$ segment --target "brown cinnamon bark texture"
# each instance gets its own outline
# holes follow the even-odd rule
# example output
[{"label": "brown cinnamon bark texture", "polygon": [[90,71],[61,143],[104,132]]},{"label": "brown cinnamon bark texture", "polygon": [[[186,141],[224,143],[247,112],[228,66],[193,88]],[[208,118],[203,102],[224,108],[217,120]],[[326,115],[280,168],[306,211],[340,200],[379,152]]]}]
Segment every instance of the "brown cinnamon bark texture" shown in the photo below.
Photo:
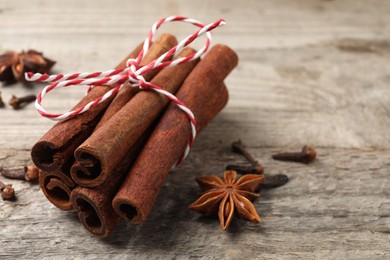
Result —
[{"label": "brown cinnamon bark texture", "polygon": [[[99,122],[96,127],[97,129],[101,126],[107,121],[127,103],[139,90],[138,88],[131,88],[127,82],[127,85],[117,94],[104,113],[104,114]],[[157,58],[165,52],[176,45],[177,41],[175,37],[171,35],[167,34],[163,34],[157,38],[155,42],[153,47],[151,47],[147,55],[141,63],[141,66],[145,65],[150,62]],[[143,74],[144,80],[150,81],[160,70],[155,69]]]},{"label": "brown cinnamon bark texture", "polygon": [[[75,158],[83,165],[82,159],[87,157],[89,161],[99,162],[94,164],[101,167],[91,167],[95,171],[88,174],[84,174],[78,171],[77,172],[71,171],[73,180],[80,185],[87,187],[94,187],[99,185],[105,181],[111,174],[133,145],[158,117],[170,100],[161,94],[151,91],[144,91],[140,92],[133,98],[107,122],[103,126],[99,128],[82,144],[75,150]],[[182,64],[175,67],[164,69],[150,82],[161,87],[170,93],[175,93],[195,66],[198,61],[191,62]],[[195,51],[189,48],[185,48],[179,56],[186,56],[195,52]]]},{"label": "brown cinnamon bark texture", "polygon": [[[134,145],[132,145],[126,156],[123,159],[107,177],[104,182],[97,187],[89,188],[79,186],[72,191],[71,200],[78,213],[80,220],[86,229],[96,236],[103,237],[109,234],[114,227],[119,223],[121,218],[112,207],[112,200],[116,193],[123,179],[128,172],[131,165],[134,161],[154,128],[155,124],[150,127],[144,132]],[[198,61],[197,59],[189,64],[184,64],[171,68],[165,68],[155,77],[162,79],[173,79],[173,75],[183,75],[180,77],[176,77],[175,80],[179,82],[171,82],[173,86],[180,84],[190,72],[189,68],[193,68]],[[178,55],[178,58],[183,57],[195,52],[195,50],[187,49]],[[71,168],[74,170],[75,165]],[[165,104],[169,103],[164,101]]]},{"label": "brown cinnamon bark texture", "polygon": [[[136,161],[127,175],[113,201],[113,208],[123,217],[130,220],[135,224],[144,222],[151,210],[153,204],[168,172],[184,151],[191,133],[190,125],[187,117],[175,104],[171,104],[164,113],[158,124],[139,155]],[[225,85],[222,83],[225,78],[237,64],[238,58],[235,52],[225,45],[216,45],[209,52],[198,64],[187,78],[181,87],[176,96],[188,106],[194,114],[197,122],[197,132],[201,131],[226,104],[228,99],[228,93]]]},{"label": "brown cinnamon bark texture", "polygon": [[[56,124],[33,146],[31,153],[32,159],[37,167],[41,169],[39,180],[40,186],[44,194],[52,204],[62,210],[72,210],[73,206],[70,200],[70,195],[75,185],[74,181],[70,177],[70,168],[74,162],[73,153],[75,148],[90,134],[100,117],[101,111],[104,107],[104,104],[101,105],[83,114],[77,116],[69,120],[63,121]],[[75,107],[86,104],[103,94],[111,88],[108,86],[95,86]],[[136,58],[142,47],[140,43],[128,56],[124,58],[116,68],[124,68],[129,58]]]},{"label": "brown cinnamon bark texture", "polygon": [[97,187],[89,188],[78,186],[71,192],[71,201],[78,214],[80,220],[84,227],[91,233],[99,237],[105,237],[113,230],[122,219],[115,211],[112,206],[112,200],[130,167],[135,160],[141,149],[149,136],[152,129],[150,129],[146,132],[145,132],[132,148],[110,176],[104,183]]},{"label": "brown cinnamon bark texture", "polygon": [[65,211],[72,210],[73,206],[70,200],[71,192],[75,186],[75,184],[72,179],[62,172],[60,171],[54,171],[50,172],[40,171],[39,176],[39,185],[47,199],[54,205],[58,208]]},{"label": "brown cinnamon bark texture", "polygon": [[[74,151],[91,133],[102,116],[102,112],[112,100],[113,97],[106,100],[106,101],[84,113],[67,120],[59,122],[52,127],[33,147],[31,152],[32,160],[37,167],[43,170],[48,171],[59,170],[73,155]],[[154,43],[150,49],[148,55],[154,57],[159,56],[178,43],[173,35],[165,34],[160,37],[161,39],[158,44],[161,48],[156,48]],[[106,93],[113,86],[96,86],[75,106],[75,108],[84,105]],[[128,59],[131,58],[136,58],[142,47],[141,43],[137,48],[120,63],[116,68],[124,68]]]},{"label": "brown cinnamon bark texture", "polygon": [[[114,211],[109,203],[105,203],[107,196],[112,198],[117,188],[115,182],[108,182],[106,186],[101,188],[85,188],[78,186],[71,192],[71,200],[80,220],[80,221],[87,230],[94,235],[100,237],[106,237],[111,231],[121,220],[120,216]],[[117,179],[120,175],[116,175]]]},{"label": "brown cinnamon bark texture", "polygon": [[[48,171],[40,176],[40,187],[49,201],[62,210],[70,210],[74,208],[70,200],[70,193],[76,184],[70,178],[70,168],[74,162],[73,153],[75,148],[88,137],[99,120],[101,112],[104,108],[104,104],[103,104],[83,114],[69,120],[58,123],[43,136],[32,149],[32,158],[39,168]],[[143,63],[149,62],[156,58],[175,45],[177,42],[174,36],[167,34],[163,34],[152,44],[149,52],[143,61]],[[75,106],[84,105],[103,94],[111,88],[110,86],[97,86],[91,90],[87,96]],[[136,58],[143,47],[141,42],[116,68],[123,68],[129,58]],[[151,77],[158,71],[151,71],[146,77]]]},{"label": "brown cinnamon bark texture", "polygon": [[[31,153],[32,160],[37,167],[47,172],[60,170],[66,161],[67,162],[73,155],[73,153],[77,146],[81,144],[90,134],[99,120],[101,115],[101,111],[106,107],[110,100],[108,100],[84,113],[67,120],[58,122],[44,135],[40,139],[33,147]],[[95,86],[74,108],[82,106],[106,93],[111,87],[109,86]],[[118,64],[117,69],[126,67],[126,61],[130,58],[135,58],[142,49],[142,44],[140,44],[134,51]]]},{"label": "brown cinnamon bark texture", "polygon": [[127,169],[125,168],[118,168],[111,178],[97,188],[86,188],[78,186],[71,192],[71,200],[81,222],[88,231],[96,236],[101,237],[107,236],[116,225],[120,222],[121,218],[113,209],[110,203],[118,188],[118,186],[123,178],[123,174],[119,174]]},{"label": "brown cinnamon bark texture", "polygon": [[[87,187],[93,187],[98,185],[89,185],[82,181],[97,178],[96,172],[100,172],[100,162],[92,157],[85,155],[81,157],[77,157],[76,161],[71,168],[72,176],[75,182]],[[94,130],[95,131],[111,119],[112,116],[117,112],[132,98],[140,91],[136,88],[133,88],[127,85],[118,93],[109,105],[100,120],[97,124]],[[178,43],[175,37],[169,34],[163,34],[157,38],[154,44],[150,48],[146,56],[141,62],[141,66],[145,65],[150,62],[156,59],[161,55]],[[143,75],[146,80],[150,80],[160,71],[156,69],[148,72]]]}]

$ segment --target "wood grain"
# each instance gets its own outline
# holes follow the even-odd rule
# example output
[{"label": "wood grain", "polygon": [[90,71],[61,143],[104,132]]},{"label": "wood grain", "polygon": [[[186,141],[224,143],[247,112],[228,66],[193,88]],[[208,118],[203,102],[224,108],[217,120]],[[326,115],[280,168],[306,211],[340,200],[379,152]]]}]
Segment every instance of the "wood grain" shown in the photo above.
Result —
[{"label": "wood grain", "polygon": [[[162,17],[181,14],[209,23],[223,16],[228,24],[214,33],[214,42],[229,44],[240,56],[239,66],[225,81],[231,93],[228,107],[199,135],[194,149],[185,164],[171,173],[146,224],[136,226],[124,223],[106,240],[98,240],[83,230],[74,214],[61,212],[48,203],[37,186],[12,180],[19,199],[15,202],[0,202],[0,259],[49,259],[174,259],[383,259],[390,258],[390,183],[388,177],[390,166],[390,62],[390,2],[382,0],[313,0],[179,1],[108,1],[75,1],[23,0],[0,1],[0,50],[33,48],[58,61],[53,72],[97,71],[111,68],[145,36],[153,22]],[[199,190],[193,178],[200,175],[221,174],[225,164],[243,160],[230,152],[229,143],[240,137],[264,165],[267,173],[286,173],[291,179],[287,185],[274,190],[264,190],[255,205],[264,222],[257,225],[235,220],[230,231],[221,232],[216,218],[201,217],[185,209],[198,195]],[[54,122],[39,117],[32,104],[22,110],[14,111],[8,106],[0,110],[0,166],[24,165],[30,162],[29,149]],[[311,165],[276,162],[269,157],[276,151],[300,149],[304,143],[318,147],[319,158]],[[44,103],[50,111],[65,112],[83,96],[85,88],[73,87],[47,95]],[[21,95],[39,92],[43,85],[36,84],[30,87],[17,84],[0,88],[4,100],[8,101],[12,94]],[[194,29],[189,26],[175,24],[162,27],[162,31],[169,31],[182,38]]]},{"label": "wood grain", "polygon": [[[138,226],[123,222],[107,239],[99,240],[89,235],[80,225],[74,214],[60,211],[48,202],[38,187],[22,182],[14,182],[18,198],[17,202],[4,202],[0,204],[0,242],[3,246],[0,251],[1,259],[16,258],[68,258],[109,259],[113,257],[135,259],[175,258],[182,259],[194,258],[215,259],[277,259],[322,258],[335,259],[356,258],[385,259],[390,257],[390,245],[388,241],[390,230],[390,198],[388,173],[390,169],[390,151],[322,148],[318,149],[319,158],[311,165],[273,161],[271,155],[282,148],[251,148],[252,152],[266,168],[266,173],[274,174],[283,173],[289,176],[290,182],[285,186],[272,190],[262,190],[260,199],[255,202],[255,206],[263,220],[258,226],[235,218],[228,232],[220,231],[218,218],[204,217],[188,210],[187,206],[199,196],[200,189],[194,180],[195,176],[214,174],[220,175],[227,163],[244,161],[241,157],[232,153],[229,146],[221,144],[217,141],[209,141],[207,148],[197,145],[184,165],[171,173],[147,222]],[[3,150],[1,156],[8,165],[23,164],[29,152],[25,151]]]}]

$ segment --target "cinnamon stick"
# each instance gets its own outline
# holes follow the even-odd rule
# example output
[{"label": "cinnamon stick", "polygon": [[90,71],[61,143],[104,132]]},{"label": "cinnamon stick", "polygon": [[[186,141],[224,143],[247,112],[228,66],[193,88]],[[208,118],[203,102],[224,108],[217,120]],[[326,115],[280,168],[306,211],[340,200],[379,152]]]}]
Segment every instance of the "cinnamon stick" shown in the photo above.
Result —
[{"label": "cinnamon stick", "polygon": [[105,237],[113,230],[122,219],[115,211],[112,206],[112,200],[125,176],[148,137],[151,131],[148,131],[138,140],[125,157],[106,181],[98,187],[90,188],[86,188],[78,185],[71,193],[71,201],[77,212],[79,218],[84,227],[92,234],[99,237]]},{"label": "cinnamon stick", "polygon": [[70,200],[71,192],[75,185],[72,179],[62,172],[60,171],[54,171],[50,172],[40,171],[39,176],[39,184],[41,189],[48,200],[55,206],[60,209],[65,211],[72,210],[73,206]]},{"label": "cinnamon stick", "polygon": [[[115,194],[116,188],[113,184],[117,182],[108,182],[104,188],[100,188],[88,189],[78,186],[72,191],[71,196],[71,200],[77,212],[80,221],[87,230],[94,235],[100,237],[104,237],[108,235],[115,226],[119,223],[121,219],[119,215],[113,210],[111,205],[104,202],[107,196],[111,197]],[[120,175],[116,175],[117,179]],[[104,201],[101,200],[102,196]]]},{"label": "cinnamon stick", "polygon": [[[101,111],[106,107],[110,100],[108,100],[80,115],[76,116],[69,120],[61,121],[57,123],[44,135],[40,139],[32,148],[31,155],[34,164],[39,168],[45,171],[58,171],[73,155],[74,149],[89,136],[95,126],[100,118]],[[110,86],[95,86],[74,108],[85,105],[89,102],[101,96],[111,88]],[[117,69],[126,67],[126,61],[130,58],[135,58],[142,49],[142,43],[136,47],[137,48],[118,64]]]},{"label": "cinnamon stick", "polygon": [[[106,101],[84,113],[67,120],[59,122],[52,127],[33,147],[31,152],[32,160],[37,167],[45,171],[59,170],[73,155],[74,150],[89,136],[102,116],[102,112],[112,100],[113,97],[106,100]],[[96,86],[75,106],[75,108],[84,105],[106,93],[113,86]],[[178,43],[173,35],[163,34],[164,42],[163,47],[157,48],[153,51],[153,44],[148,54],[155,57],[160,55]],[[116,68],[124,68],[128,59],[131,58],[136,58],[142,47],[141,43],[137,48],[120,63]]]},{"label": "cinnamon stick", "polygon": [[[32,159],[40,169],[45,170],[44,174],[40,175],[40,186],[47,199],[57,207],[63,210],[72,210],[73,206],[69,199],[70,193],[76,184],[70,178],[70,168],[74,162],[73,153],[75,148],[90,135],[90,133],[97,123],[100,118],[103,104],[83,114],[69,120],[58,123],[43,136],[32,149]],[[176,44],[176,40],[174,36],[166,34],[162,34],[152,45],[148,54],[143,61],[145,63],[153,60]],[[98,86],[93,88],[85,98],[80,101],[76,107],[83,105],[103,94],[111,88],[108,86]],[[140,43],[134,51],[125,58],[116,68],[123,68],[129,58],[136,58],[143,47]],[[147,77],[151,77],[158,71],[151,71]]]},{"label": "cinnamon stick", "polygon": [[[138,88],[129,87],[127,82],[127,84],[115,97],[104,113],[101,119],[97,125],[96,128],[100,127],[107,121],[127,103],[139,90]],[[154,46],[150,47],[149,53],[141,63],[141,66],[146,64],[157,58],[162,54],[167,51],[175,45],[177,44],[176,38],[171,35],[167,34],[163,34],[156,39]],[[149,81],[161,70],[155,69],[143,74],[144,79]],[[155,48],[159,48],[158,52]]]},{"label": "cinnamon stick", "polygon": [[[138,157],[122,184],[118,192],[113,199],[113,206],[119,215],[137,224],[145,221],[162,186],[165,178],[171,168],[185,150],[191,131],[187,116],[172,103],[164,113],[162,117]],[[237,64],[238,58],[234,51],[224,45],[215,45],[210,51],[199,63],[187,78],[178,92],[176,96],[190,108],[194,114],[197,121],[197,132],[201,131],[225,105],[228,99],[228,93],[226,88],[222,82],[225,78]]]},{"label": "cinnamon stick", "polygon": [[[95,131],[103,125],[132,98],[139,92],[138,88],[132,88],[127,84],[115,97],[105,111],[103,115],[97,124],[94,130]],[[86,179],[92,179],[96,177],[95,173],[100,169],[99,161],[89,156],[85,155],[77,159],[71,169],[73,179],[80,184],[84,184],[78,181],[78,176],[82,176]],[[157,58],[162,54],[167,51],[174,46],[177,42],[176,38],[169,34],[163,34],[157,38],[155,42],[150,48],[145,58],[142,60],[141,65],[142,66],[148,63]],[[154,69],[144,74],[143,76],[147,81],[151,80],[160,70]],[[91,186],[85,185],[89,188]]]},{"label": "cinnamon stick", "polygon": [[[105,181],[111,174],[130,149],[139,138],[151,125],[161,113],[170,100],[166,97],[153,91],[142,91],[133,98],[107,122],[103,126],[99,128],[82,144],[75,150],[75,157],[83,166],[83,158],[88,158],[88,165],[84,164],[91,172],[84,174],[83,172],[71,170],[72,179],[80,185],[87,187],[94,187],[99,185]],[[165,68],[150,82],[161,87],[169,92],[174,93],[178,90],[182,83],[195,66],[198,61],[192,61],[173,68]],[[186,56],[195,52],[195,51],[189,48],[185,48],[179,56]],[[90,162],[95,162],[92,168]]]},{"label": "cinnamon stick", "polygon": [[[122,181],[150,134],[154,128],[155,124],[154,124],[149,127],[129,150],[124,158],[107,177],[104,182],[97,187],[89,188],[79,186],[72,191],[71,196],[71,200],[78,213],[80,220],[86,229],[96,236],[101,237],[108,235],[111,231],[119,222],[121,218],[112,207],[112,200],[116,193]],[[180,83],[185,79],[180,79],[189,74],[188,68],[193,68],[198,61],[197,59],[189,64],[182,64],[172,68],[164,68],[154,79],[174,79],[173,75],[183,75],[180,77],[176,77],[175,81],[170,82],[175,87],[178,83],[174,82],[177,81]],[[176,57],[178,58],[186,56],[195,52],[194,50],[186,49]],[[82,165],[74,166],[72,168],[72,177],[75,167],[83,167]]]},{"label": "cinnamon stick", "polygon": [[[74,161],[73,154],[74,150],[90,133],[100,117],[101,111],[104,107],[103,103],[102,105],[94,108],[87,112],[77,116],[69,120],[59,122],[52,127],[33,147],[31,153],[32,159],[37,167],[41,169],[39,180],[40,186],[44,194],[51,203],[62,210],[72,210],[73,206],[70,200],[70,194],[75,185],[74,181],[70,177],[70,168]],[[108,86],[95,86],[75,107],[86,104],[103,94],[111,88]],[[116,68],[124,68],[129,58],[136,58],[142,47],[141,43],[126,57],[120,62]]]}]

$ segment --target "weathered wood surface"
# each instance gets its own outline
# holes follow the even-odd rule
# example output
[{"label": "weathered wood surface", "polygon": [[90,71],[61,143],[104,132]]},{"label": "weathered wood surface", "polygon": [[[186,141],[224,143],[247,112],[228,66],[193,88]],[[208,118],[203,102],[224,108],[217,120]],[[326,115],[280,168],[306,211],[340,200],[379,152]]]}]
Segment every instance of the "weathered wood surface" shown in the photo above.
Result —
[{"label": "weathered wood surface", "polygon": [[[195,175],[219,174],[227,162],[242,161],[240,157],[231,153],[229,147],[211,139],[206,148],[198,146],[194,149],[187,163],[170,175],[147,222],[138,226],[124,223],[106,239],[100,240],[90,236],[81,226],[74,214],[61,212],[46,201],[38,187],[19,182],[14,182],[17,190],[18,202],[0,203],[0,236],[1,246],[0,255],[2,259],[14,257],[48,259],[58,258],[127,259],[152,259],[160,257],[164,259],[214,258],[243,259],[286,259],[311,258],[330,259],[388,259],[390,255],[390,199],[389,182],[390,156],[388,151],[341,149],[318,149],[319,155],[318,160],[311,165],[305,165],[273,161],[269,156],[281,148],[257,148],[252,150],[256,156],[266,167],[266,173],[286,173],[290,178],[290,182],[285,186],[272,190],[264,190],[255,205],[264,222],[257,225],[235,219],[228,232],[220,231],[217,218],[201,217],[185,208],[198,196],[200,191],[193,179]],[[11,165],[24,163],[29,152],[4,150],[1,155]],[[208,130],[203,136],[211,134]]]},{"label": "weathered wood surface", "polygon": [[[139,227],[124,223],[107,239],[99,240],[89,235],[79,224],[74,214],[61,212],[51,205],[35,185],[12,180],[18,195],[17,202],[0,202],[0,259],[30,258],[43,259],[156,259],[222,258],[233,259],[390,259],[390,133],[390,30],[390,1],[325,0],[233,1],[115,1],[29,1],[0,1],[0,50],[36,48],[58,61],[55,72],[103,70],[113,66],[145,36],[151,24],[158,18],[174,14],[186,15],[208,22],[223,16],[229,24],[214,34],[215,42],[227,43],[240,55],[240,64],[227,80],[230,91],[230,104],[199,137],[187,161],[170,175],[147,222]],[[199,189],[193,178],[198,175],[220,174],[226,164],[243,159],[229,151],[229,143],[238,138],[243,139],[266,168],[267,173],[286,173],[291,179],[286,186],[273,190],[264,190],[255,205],[264,222],[258,225],[236,220],[228,232],[220,231],[217,219],[201,217],[185,208],[198,196]],[[0,110],[0,166],[14,166],[29,163],[29,148],[53,123],[39,117],[31,104],[23,110],[15,111],[8,107]],[[319,158],[312,166],[273,161],[270,157],[274,151],[299,149],[305,143],[318,147]],[[71,88],[53,94],[44,102],[51,111],[64,111],[74,105],[85,89]],[[2,98],[7,101],[12,94],[21,95],[38,92],[41,87],[26,88],[21,85],[1,86]],[[170,24],[164,28],[182,37],[193,28]]]}]

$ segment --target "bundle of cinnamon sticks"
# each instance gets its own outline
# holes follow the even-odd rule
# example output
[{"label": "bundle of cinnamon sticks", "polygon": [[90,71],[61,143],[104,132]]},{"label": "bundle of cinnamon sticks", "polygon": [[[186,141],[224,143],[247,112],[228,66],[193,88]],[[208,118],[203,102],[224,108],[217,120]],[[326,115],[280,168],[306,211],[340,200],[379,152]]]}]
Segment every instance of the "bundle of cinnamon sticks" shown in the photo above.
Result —
[{"label": "bundle of cinnamon sticks", "polygon": [[[75,210],[83,226],[94,235],[101,237],[107,236],[122,219],[137,223],[141,223],[145,221],[169,171],[185,151],[191,131],[188,118],[175,104],[171,104],[167,97],[151,91],[125,87],[114,97],[80,115],[56,124],[33,146],[31,154],[35,165],[41,170],[39,181],[42,190],[49,201],[61,210]],[[202,59],[159,70],[153,70],[143,75],[146,80],[163,88],[173,94],[187,106],[194,114],[197,122],[196,131],[200,132],[228,102],[228,91],[223,81],[237,64],[238,58],[234,51],[224,45],[215,45]],[[169,34],[163,34],[154,42],[141,64],[146,64],[157,58],[177,44],[176,38]],[[75,107],[86,104],[110,90],[110,86],[95,86]],[[135,58],[143,47],[140,43],[116,68],[123,68],[129,58]],[[196,53],[192,48],[186,48],[173,59]]]}]

